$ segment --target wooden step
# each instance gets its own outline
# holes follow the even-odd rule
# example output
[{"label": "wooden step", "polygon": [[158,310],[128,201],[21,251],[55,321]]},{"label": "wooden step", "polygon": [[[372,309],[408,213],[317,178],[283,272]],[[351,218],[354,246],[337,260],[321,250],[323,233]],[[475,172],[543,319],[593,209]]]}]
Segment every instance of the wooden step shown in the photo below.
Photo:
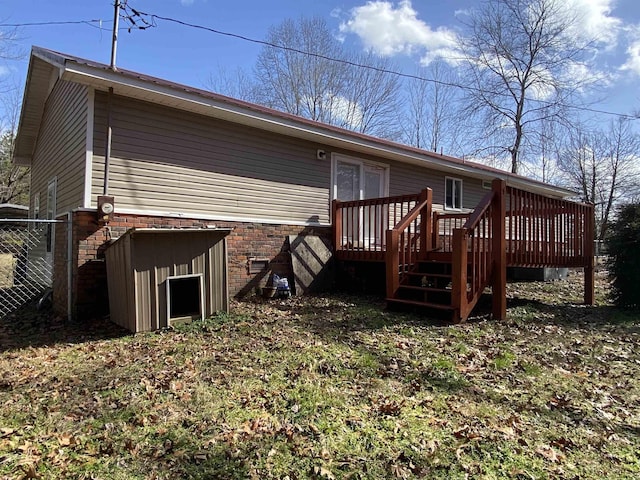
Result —
[{"label": "wooden step", "polygon": [[406,289],[425,292],[451,293],[451,289],[446,289],[431,287],[416,286],[412,285],[400,284],[399,287],[401,289]]},{"label": "wooden step", "polygon": [[413,276],[422,277],[447,278],[451,278],[452,276],[451,274],[439,273],[434,273],[415,271],[411,271],[409,272],[405,272],[406,275]]},{"label": "wooden step", "polygon": [[405,299],[388,298],[385,300],[389,303],[394,303],[421,307],[435,309],[443,311],[454,311],[453,307],[450,305],[441,304],[425,302],[418,301]]}]

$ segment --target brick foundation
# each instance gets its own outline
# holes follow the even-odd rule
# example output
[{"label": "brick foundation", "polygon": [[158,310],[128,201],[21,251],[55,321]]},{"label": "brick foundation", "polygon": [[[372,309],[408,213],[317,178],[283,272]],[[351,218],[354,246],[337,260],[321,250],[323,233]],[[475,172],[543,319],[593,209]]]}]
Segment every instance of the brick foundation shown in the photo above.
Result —
[{"label": "brick foundation", "polygon": [[[73,217],[73,272],[72,291],[74,308],[73,315],[77,319],[105,315],[108,311],[108,299],[104,251],[110,239],[117,238],[131,228],[195,228],[214,225],[220,228],[233,228],[227,239],[229,292],[231,296],[242,297],[253,294],[257,288],[264,286],[272,272],[293,279],[287,235],[316,235],[331,239],[331,227],[312,227],[250,223],[132,215],[116,215],[108,225],[98,224],[96,212],[74,212]],[[56,232],[56,253],[65,248],[65,255],[56,255],[54,282],[54,307],[59,314],[66,314],[66,257],[66,226],[58,225]],[[257,274],[249,274],[247,260],[252,257],[270,259],[269,267]]]}]

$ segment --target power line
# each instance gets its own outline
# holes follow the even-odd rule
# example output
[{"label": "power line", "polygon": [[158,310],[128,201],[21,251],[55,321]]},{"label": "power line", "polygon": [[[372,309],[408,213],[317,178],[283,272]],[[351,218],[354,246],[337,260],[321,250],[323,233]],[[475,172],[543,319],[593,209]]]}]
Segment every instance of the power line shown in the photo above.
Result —
[{"label": "power line", "polygon": [[[486,91],[475,87],[423,77],[419,75],[415,75],[363,64],[344,59],[340,59],[291,47],[253,38],[238,34],[184,21],[169,17],[143,12],[125,4],[124,10],[128,10],[132,12],[123,17],[132,24],[131,29],[138,29],[143,30],[153,27],[157,27],[156,19],[174,23],[191,28],[202,30],[219,35],[295,53],[360,68],[364,68],[391,75],[457,88],[477,93],[486,93]],[[560,103],[560,106],[580,111],[616,116],[623,118],[637,120],[638,116],[587,107]],[[550,106],[559,104],[534,99],[527,100]],[[144,24],[139,26],[135,18]],[[150,21],[143,18],[143,16],[150,17]]]},{"label": "power line", "polygon": [[101,25],[104,20],[96,19],[94,20],[89,20],[67,21],[56,21],[34,22],[21,23],[9,24],[0,24],[0,27],[5,28],[15,28],[35,26],[45,26],[66,25],[83,24],[87,24],[91,26],[96,26],[92,23],[97,23]]},{"label": "power line", "polygon": [[[132,10],[129,14],[121,16],[130,23],[130,27],[122,27],[118,30],[126,30],[130,32],[134,29],[143,30],[150,28],[157,27],[156,19],[174,23],[191,28],[202,30],[219,35],[295,53],[360,68],[364,68],[399,77],[427,82],[444,86],[453,87],[477,93],[487,93],[484,90],[466,85],[419,76],[359,63],[344,59],[340,59],[291,47],[249,37],[242,35],[188,22],[173,18],[140,11],[128,6],[126,0],[122,6],[123,10]],[[8,24],[10,23],[0,24],[0,28],[14,28],[38,26],[59,26],[84,24],[100,30],[108,30],[102,27],[104,21],[99,19],[91,20],[29,22]],[[587,107],[565,104],[559,104],[564,107],[576,110],[637,120],[639,116]],[[541,100],[529,99],[531,101],[550,106],[555,104]],[[152,21],[146,20],[143,16],[149,17]]]}]

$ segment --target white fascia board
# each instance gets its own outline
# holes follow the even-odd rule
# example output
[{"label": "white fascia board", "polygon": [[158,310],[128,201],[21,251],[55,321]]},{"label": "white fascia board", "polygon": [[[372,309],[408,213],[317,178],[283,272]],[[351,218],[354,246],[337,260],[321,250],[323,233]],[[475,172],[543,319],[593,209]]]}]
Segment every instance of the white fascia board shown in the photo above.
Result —
[{"label": "white fascia board", "polygon": [[77,63],[67,62],[64,75],[65,79],[104,89],[115,88],[113,93],[149,101],[153,99],[160,104],[260,129],[316,142],[320,144],[336,147],[441,171],[452,174],[483,179],[501,178],[507,181],[508,185],[559,198],[570,196],[575,193],[562,188],[508,175],[504,173],[487,171],[470,164],[456,163],[434,156],[406,151],[399,146],[384,144],[372,140],[351,136],[348,131],[343,133],[324,129],[321,125],[316,126],[254,110],[203,96],[186,88],[182,90],[165,85],[155,84],[149,81],[116,72]]}]

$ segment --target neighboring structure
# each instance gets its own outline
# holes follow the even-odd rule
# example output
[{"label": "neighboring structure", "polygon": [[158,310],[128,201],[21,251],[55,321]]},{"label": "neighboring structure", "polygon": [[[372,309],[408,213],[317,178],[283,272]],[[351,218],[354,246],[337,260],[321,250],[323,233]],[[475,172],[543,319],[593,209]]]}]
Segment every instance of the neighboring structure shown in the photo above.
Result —
[{"label": "neighboring structure", "polygon": [[5,203],[0,205],[0,220],[5,219],[27,219],[29,216],[29,208],[28,206]]},{"label": "neighboring structure", "polygon": [[[227,239],[228,271],[227,279],[230,295],[243,296],[264,285],[272,271],[292,278],[287,237],[312,235],[333,240],[331,200],[352,200],[413,194],[429,187],[432,191],[432,206],[435,211],[464,212],[474,208],[491,189],[491,179],[503,178],[508,187],[536,194],[542,198],[560,199],[572,193],[560,188],[473,163],[393,143],[126,70],[114,71],[102,64],[36,47],[32,49],[14,157],[15,163],[31,167],[31,217],[66,220],[55,231],[54,303],[57,312],[79,317],[101,313],[107,309],[106,273],[104,252],[108,242],[133,228],[200,228],[211,226],[232,230]],[[114,205],[98,215],[99,202]],[[375,235],[380,240],[385,233],[379,230]]]}]

